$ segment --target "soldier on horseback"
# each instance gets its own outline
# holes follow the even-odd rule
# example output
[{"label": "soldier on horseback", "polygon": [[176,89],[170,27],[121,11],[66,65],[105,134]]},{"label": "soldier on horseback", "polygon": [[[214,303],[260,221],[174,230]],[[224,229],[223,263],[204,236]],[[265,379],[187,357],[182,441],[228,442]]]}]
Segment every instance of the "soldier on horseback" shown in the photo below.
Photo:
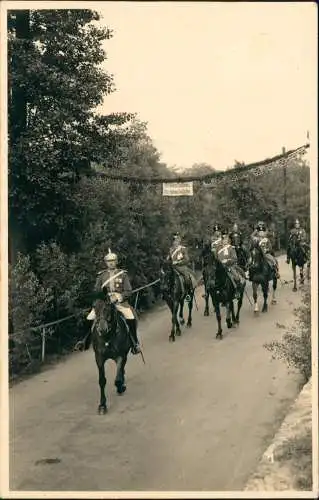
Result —
[{"label": "soldier on horseback", "polygon": [[276,276],[278,280],[280,278],[278,262],[274,255],[270,239],[267,233],[266,225],[263,221],[259,221],[256,228],[251,236],[252,242],[257,241],[267,261],[271,268],[275,270]]},{"label": "soldier on horseback", "polygon": [[234,247],[231,245],[229,236],[227,230],[221,230],[222,239],[221,237],[221,243],[217,251],[217,257],[219,261],[223,264],[228,275],[234,287],[236,295],[236,298],[239,298],[239,290],[241,286],[245,283],[245,275],[243,270],[238,266],[237,261],[237,255]]},{"label": "soldier on horseback", "polygon": [[195,289],[197,285],[197,281],[192,271],[189,266],[189,258],[187,248],[181,244],[181,238],[178,232],[173,235],[173,242],[168,254],[167,259],[171,261],[174,268],[178,274],[184,277],[186,283],[190,288],[191,290]]},{"label": "soldier on horseback", "polygon": [[[131,296],[132,288],[126,271],[118,268],[118,256],[109,249],[108,253],[104,258],[107,268],[99,272],[97,278],[95,286],[95,291],[100,291],[106,287],[110,300],[114,303],[117,310],[124,318],[129,329],[132,346],[131,350],[133,354],[137,354],[141,352],[140,346],[137,336],[137,320],[135,312],[132,306],[126,300]],[[87,317],[88,320],[94,320],[95,316],[94,305],[93,308]]]},{"label": "soldier on horseback", "polygon": [[307,259],[309,258],[309,253],[310,249],[309,247],[307,234],[304,228],[302,228],[299,219],[297,219],[296,218],[294,227],[290,232],[289,238],[288,240],[287,255],[287,259],[286,261],[288,265],[290,262],[290,258],[291,242],[293,238],[297,238],[300,244],[301,248],[302,248]]},{"label": "soldier on horseback", "polygon": [[234,223],[233,226],[232,230],[229,235],[230,242],[233,247],[235,248],[237,255],[238,261],[243,261],[242,267],[246,269],[247,268],[247,264],[248,258],[247,251],[244,246],[243,243],[243,237],[241,232],[238,227],[238,223]]},{"label": "soldier on horseback", "polygon": [[222,242],[222,229],[220,224],[219,223],[215,223],[213,227],[213,233],[211,237],[211,249],[216,256],[219,249]]}]

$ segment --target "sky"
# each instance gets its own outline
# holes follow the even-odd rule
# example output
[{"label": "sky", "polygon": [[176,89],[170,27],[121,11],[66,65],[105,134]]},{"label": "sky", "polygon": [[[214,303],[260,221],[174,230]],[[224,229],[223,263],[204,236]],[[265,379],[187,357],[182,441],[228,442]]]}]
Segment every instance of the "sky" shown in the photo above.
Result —
[{"label": "sky", "polygon": [[316,133],[317,57],[317,36],[316,5],[312,2],[281,3],[241,2],[100,2],[95,6],[102,16],[101,23],[114,30],[114,37],[103,44],[108,56],[103,68],[114,75],[117,91],[105,98],[102,111],[106,113],[117,111],[136,112],[141,120],[148,122],[148,131],[164,162],[186,168],[195,163],[205,162],[220,170],[232,165],[236,159],[248,163],[261,160],[280,153],[283,146],[290,150],[307,142],[306,135],[309,129],[310,136]]}]

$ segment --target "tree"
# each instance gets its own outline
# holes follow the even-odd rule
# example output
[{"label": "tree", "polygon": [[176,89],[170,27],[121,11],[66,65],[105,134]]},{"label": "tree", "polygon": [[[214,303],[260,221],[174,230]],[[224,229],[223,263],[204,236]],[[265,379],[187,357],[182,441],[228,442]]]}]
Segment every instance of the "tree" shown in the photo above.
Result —
[{"label": "tree", "polygon": [[[104,96],[115,90],[112,75],[103,72],[99,66],[106,56],[101,43],[112,36],[112,32],[106,28],[98,27],[94,22],[100,20],[97,12],[85,9],[60,10],[8,11],[9,134],[9,189],[10,231],[13,238],[13,254],[21,246],[23,250],[32,250],[42,241],[58,238],[67,249],[75,246],[73,229],[81,224],[73,198],[75,186],[83,174],[90,174],[92,161],[99,161],[103,156],[105,163],[118,165],[121,154],[118,144],[129,132],[122,126],[129,122],[133,115],[124,113],[105,116],[96,113],[95,109],[102,101]],[[23,234],[19,242],[16,236]]]}]

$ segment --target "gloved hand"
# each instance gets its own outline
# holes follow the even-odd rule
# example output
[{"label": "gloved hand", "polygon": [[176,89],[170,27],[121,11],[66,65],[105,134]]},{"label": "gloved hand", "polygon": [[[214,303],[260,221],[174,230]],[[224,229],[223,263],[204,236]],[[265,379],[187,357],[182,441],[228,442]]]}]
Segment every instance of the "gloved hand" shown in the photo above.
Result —
[{"label": "gloved hand", "polygon": [[121,302],[122,300],[122,295],[116,292],[112,292],[109,294],[111,302],[114,303]]}]

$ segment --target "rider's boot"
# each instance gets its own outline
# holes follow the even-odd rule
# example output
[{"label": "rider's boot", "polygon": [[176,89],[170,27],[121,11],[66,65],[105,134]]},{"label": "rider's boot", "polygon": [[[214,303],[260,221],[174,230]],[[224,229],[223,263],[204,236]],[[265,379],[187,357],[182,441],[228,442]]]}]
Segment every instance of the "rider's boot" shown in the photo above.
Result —
[{"label": "rider's boot", "polygon": [[185,297],[185,301],[188,302],[192,301],[191,300],[191,295],[193,288],[193,284],[191,279],[190,276],[187,282],[187,292],[188,292]]},{"label": "rider's boot", "polygon": [[280,279],[279,266],[276,258],[276,263],[275,268],[276,278],[279,279]]},{"label": "rider's boot", "polygon": [[130,330],[132,346],[131,349],[132,354],[138,354],[141,352],[141,348],[138,340],[137,333],[137,323],[135,319],[133,320],[127,320],[128,325]]}]

